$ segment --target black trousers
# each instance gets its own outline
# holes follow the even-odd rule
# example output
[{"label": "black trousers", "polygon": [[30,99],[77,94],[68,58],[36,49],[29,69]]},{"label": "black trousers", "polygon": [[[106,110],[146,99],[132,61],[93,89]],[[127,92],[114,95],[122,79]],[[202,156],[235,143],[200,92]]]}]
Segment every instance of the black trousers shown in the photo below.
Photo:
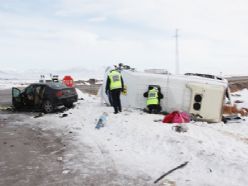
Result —
[{"label": "black trousers", "polygon": [[113,106],[112,96],[111,95],[110,91],[108,91],[107,94],[110,105]]},{"label": "black trousers", "polygon": [[161,110],[161,106],[159,105],[150,105],[146,106],[148,107],[148,112],[151,113],[158,114]]},{"label": "black trousers", "polygon": [[115,89],[110,91],[112,100],[112,105],[114,108],[114,112],[117,113],[118,113],[119,110],[121,112],[122,110],[121,103],[120,99],[121,89]]}]

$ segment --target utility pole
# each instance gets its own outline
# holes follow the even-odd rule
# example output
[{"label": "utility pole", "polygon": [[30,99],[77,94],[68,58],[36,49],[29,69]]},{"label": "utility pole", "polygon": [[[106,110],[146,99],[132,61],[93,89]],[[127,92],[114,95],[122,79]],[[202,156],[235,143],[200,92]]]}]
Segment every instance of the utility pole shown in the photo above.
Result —
[{"label": "utility pole", "polygon": [[179,56],[178,41],[178,29],[176,29],[175,37],[176,41],[175,39],[176,43],[175,42],[176,46],[175,51],[176,49],[175,54],[175,61],[176,69],[175,67],[176,71],[175,69],[175,74],[179,74],[180,72]]}]

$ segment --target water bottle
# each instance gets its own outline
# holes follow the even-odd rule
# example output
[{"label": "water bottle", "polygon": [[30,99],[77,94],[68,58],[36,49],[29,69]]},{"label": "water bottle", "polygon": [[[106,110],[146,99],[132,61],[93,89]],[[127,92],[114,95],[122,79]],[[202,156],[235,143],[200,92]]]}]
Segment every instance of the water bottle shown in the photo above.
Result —
[{"label": "water bottle", "polygon": [[105,126],[107,119],[108,114],[105,112],[100,116],[100,119],[99,117],[98,121],[95,128],[97,129],[101,129],[100,128]]}]

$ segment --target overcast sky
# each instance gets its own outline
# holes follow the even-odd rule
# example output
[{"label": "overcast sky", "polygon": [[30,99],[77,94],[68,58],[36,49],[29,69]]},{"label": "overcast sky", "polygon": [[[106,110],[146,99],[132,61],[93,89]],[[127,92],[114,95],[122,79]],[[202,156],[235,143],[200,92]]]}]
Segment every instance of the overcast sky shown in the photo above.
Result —
[{"label": "overcast sky", "polygon": [[11,69],[21,70],[26,69],[62,69],[80,67],[91,69],[115,64],[121,62],[139,69],[154,68],[162,68],[167,69],[171,72],[175,73],[175,30],[179,28],[179,51],[180,73],[193,72],[220,74],[247,74],[248,68],[248,0],[242,0],[126,0],[0,0],[0,70]]}]

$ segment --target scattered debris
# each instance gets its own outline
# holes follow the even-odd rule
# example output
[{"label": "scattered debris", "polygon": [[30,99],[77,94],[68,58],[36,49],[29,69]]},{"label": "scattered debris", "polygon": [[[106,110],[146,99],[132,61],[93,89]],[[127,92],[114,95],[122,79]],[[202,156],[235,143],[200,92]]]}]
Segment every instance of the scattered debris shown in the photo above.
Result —
[{"label": "scattered debris", "polygon": [[174,181],[168,180],[170,179],[165,179],[162,184],[162,185],[169,186],[176,186],[176,182]]},{"label": "scattered debris", "polygon": [[9,106],[0,106],[0,111],[9,111],[13,112],[14,110],[14,108]]},{"label": "scattered debris", "polygon": [[186,162],[178,166],[173,169],[172,169],[164,174],[154,181],[155,184],[166,176],[170,174],[176,170],[184,167],[189,163],[187,160]]},{"label": "scattered debris", "polygon": [[38,114],[34,116],[34,118],[38,118],[44,116],[44,113],[40,112],[42,113],[38,113]]},{"label": "scattered debris", "polygon": [[243,121],[245,121],[245,119],[242,119],[240,116],[240,114],[233,114],[235,115],[223,116],[222,121],[225,123],[239,123]]},{"label": "scattered debris", "polygon": [[239,114],[238,113],[242,115],[240,116],[248,116],[248,109],[246,108],[240,108],[242,109],[237,108],[237,105],[235,104],[233,105],[224,105],[223,108],[224,109],[223,113],[227,115]]},{"label": "scattered debris", "polygon": [[156,119],[152,121],[156,122],[162,122],[164,120],[160,119]]},{"label": "scattered debris", "polygon": [[62,157],[58,157],[57,160],[58,161],[62,161],[64,159]]},{"label": "scattered debris", "polygon": [[175,125],[177,126],[172,126],[172,130],[176,130],[175,131],[180,133],[181,132],[187,132],[188,131],[188,127],[185,125]]},{"label": "scattered debris", "polygon": [[63,170],[62,174],[63,172],[63,174],[67,174],[71,171],[69,170]]},{"label": "scattered debris", "polygon": [[67,117],[69,115],[65,113],[61,115],[60,118]]},{"label": "scattered debris", "polygon": [[240,100],[236,100],[235,103],[243,103],[245,101]]},{"label": "scattered debris", "polygon": [[191,120],[194,121],[198,121],[202,119],[203,117],[199,114],[190,114],[191,116]]},{"label": "scattered debris", "polygon": [[230,94],[234,97],[240,97],[242,95],[238,94]]},{"label": "scattered debris", "polygon": [[65,149],[65,147],[63,147],[60,149],[49,153],[52,154],[59,154],[59,153],[64,151]]}]

